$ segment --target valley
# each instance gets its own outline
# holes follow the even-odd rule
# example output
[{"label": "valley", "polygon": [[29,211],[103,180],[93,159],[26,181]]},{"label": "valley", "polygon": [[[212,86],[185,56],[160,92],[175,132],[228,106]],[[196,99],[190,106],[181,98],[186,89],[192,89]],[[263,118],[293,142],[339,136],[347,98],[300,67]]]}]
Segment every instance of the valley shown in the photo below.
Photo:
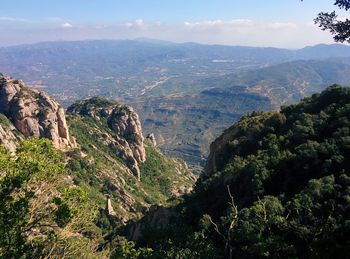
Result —
[{"label": "valley", "polygon": [[0,13],[0,259],[76,259],[310,259],[347,259],[350,252],[350,0],[314,1],[232,1],[228,0],[126,1],[105,0],[101,1],[73,0],[52,1],[32,0],[2,0]]},{"label": "valley", "polygon": [[293,103],[310,94],[321,91],[334,82],[350,86],[350,47],[342,45],[318,45],[297,50],[207,45],[189,43],[179,44],[168,42],[145,40],[123,41],[110,41],[49,42],[4,48],[0,48],[0,70],[12,76],[22,78],[31,86],[47,91],[66,108],[77,100],[97,96],[111,99],[133,106],[139,114],[146,133],[154,133],[162,151],[170,155],[183,158],[194,168],[200,171],[208,154],[209,144],[229,126],[243,115],[255,110],[267,110],[276,109],[281,105]]}]

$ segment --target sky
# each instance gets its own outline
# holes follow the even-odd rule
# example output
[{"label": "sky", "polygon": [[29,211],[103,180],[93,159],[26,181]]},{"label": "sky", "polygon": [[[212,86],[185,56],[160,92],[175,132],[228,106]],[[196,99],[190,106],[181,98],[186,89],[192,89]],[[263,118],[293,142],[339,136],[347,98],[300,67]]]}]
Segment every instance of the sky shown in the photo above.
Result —
[{"label": "sky", "polygon": [[[272,47],[296,48],[323,43],[332,43],[332,38],[328,32],[322,31],[312,22],[319,12],[337,10],[333,0],[272,0],[1,0],[0,9],[0,46],[16,45],[44,41],[97,39],[123,39],[148,38],[179,42],[195,42],[207,44],[216,44]],[[339,12],[342,19],[348,15],[344,12]]]}]

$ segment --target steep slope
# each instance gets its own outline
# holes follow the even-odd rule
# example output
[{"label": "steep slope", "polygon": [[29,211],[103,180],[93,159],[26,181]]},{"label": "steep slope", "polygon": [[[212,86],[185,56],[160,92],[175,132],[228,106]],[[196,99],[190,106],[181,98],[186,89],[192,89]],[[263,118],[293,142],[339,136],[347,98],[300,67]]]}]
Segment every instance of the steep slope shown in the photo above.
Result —
[{"label": "steep slope", "polygon": [[19,132],[17,130],[9,120],[4,114],[0,113],[0,144],[2,145],[8,150],[12,153],[14,153],[20,141],[24,139],[24,136]]},{"label": "steep slope", "polygon": [[[195,178],[184,162],[164,156],[156,147],[156,140],[151,133],[144,139],[138,115],[130,107],[100,98],[95,98],[78,102],[71,107],[67,116],[68,128],[64,110],[45,93],[25,87],[23,82],[7,77],[2,77],[0,92],[2,101],[0,119],[0,257],[9,258],[61,258],[66,256],[76,258],[109,258],[120,253],[124,254],[133,244],[115,235],[115,230],[122,226],[129,220],[139,218],[154,206],[169,206],[179,202],[178,196],[191,192]],[[150,251],[143,249],[133,249],[129,251],[136,256]]]},{"label": "steep slope", "polygon": [[104,202],[104,193],[110,193],[114,209],[123,221],[140,214],[153,204],[168,204],[171,197],[176,197],[191,190],[195,179],[185,163],[179,160],[166,157],[161,153],[150,139],[144,138],[138,117],[131,107],[101,98],[91,98],[72,105],[68,110],[68,123],[72,133],[80,147],[70,154],[72,158],[70,166],[75,175],[75,180],[86,187],[91,196],[96,196],[102,206]]},{"label": "steep slope", "polygon": [[114,103],[110,101],[98,98],[94,98],[87,100],[78,102],[69,107],[67,111],[71,114],[75,114],[83,116],[87,116],[99,121],[103,120],[107,126],[106,128],[113,132],[113,135],[103,135],[103,132],[94,132],[97,137],[104,140],[104,144],[114,146],[117,151],[124,160],[126,161],[129,168],[138,179],[140,179],[140,173],[139,164],[145,163],[146,157],[145,150],[143,142],[144,140],[140,122],[138,116],[131,107],[119,105],[118,103]]},{"label": "steep slope", "polygon": [[138,217],[153,204],[169,204],[171,200],[191,190],[195,179],[185,163],[179,160],[164,156],[155,145],[156,140],[152,134],[144,139],[140,121],[138,116],[131,107],[101,98],[94,98],[75,103],[68,110],[68,127],[64,109],[47,94],[38,90],[26,87],[22,81],[1,75],[0,82],[0,143],[8,150],[14,153],[22,140],[29,137],[40,138],[48,138],[56,148],[65,152],[68,168],[75,184],[83,188],[98,206],[104,207],[106,199],[104,194],[110,194],[112,198],[112,203],[115,207],[116,217],[119,221],[125,221],[132,217]]},{"label": "steep slope", "polygon": [[213,143],[205,172],[196,185],[192,194],[186,197],[183,203],[168,210],[171,220],[165,225],[152,223],[148,219],[155,220],[156,212],[146,217],[139,224],[137,239],[139,243],[153,248],[157,256],[167,258],[211,258],[340,258],[347,257],[350,247],[349,238],[350,202],[349,197],[350,173],[350,89],[337,85],[333,85],[320,94],[316,94],[294,105],[282,107],[280,112],[256,112],[242,118]]}]

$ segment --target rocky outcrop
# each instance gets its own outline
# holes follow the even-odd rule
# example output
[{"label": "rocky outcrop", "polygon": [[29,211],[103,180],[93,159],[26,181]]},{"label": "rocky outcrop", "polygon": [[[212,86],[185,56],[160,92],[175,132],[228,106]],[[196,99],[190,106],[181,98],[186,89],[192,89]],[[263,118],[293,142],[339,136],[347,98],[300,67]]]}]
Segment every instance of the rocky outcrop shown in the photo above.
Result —
[{"label": "rocky outcrop", "polygon": [[[245,118],[237,122],[232,126],[224,131],[222,135],[215,140],[210,146],[210,153],[206,162],[203,175],[206,177],[208,177],[215,173],[224,169],[224,168],[234,156],[232,152],[232,148],[239,143],[256,138],[256,132],[264,126],[263,122],[266,120],[271,122],[278,121],[281,123],[285,123],[286,117],[285,116],[276,111],[266,112],[262,117],[261,112],[254,112],[250,115],[249,119]],[[248,149],[250,147],[245,147]]]},{"label": "rocky outcrop", "polygon": [[2,145],[8,150],[12,153],[14,153],[19,143],[23,138],[23,135],[20,134],[12,124],[8,123],[0,123],[0,144]]},{"label": "rocky outcrop", "polygon": [[110,132],[101,133],[98,129],[92,133],[97,135],[105,145],[113,146],[118,156],[122,158],[126,163],[128,167],[135,176],[140,180],[140,172],[139,165],[146,161],[146,154],[144,144],[144,139],[140,121],[138,116],[131,107],[119,104],[120,103],[110,101],[99,97],[95,97],[90,99],[81,101],[74,104],[68,108],[67,112],[73,114],[78,114],[82,116],[88,116],[93,118],[98,121],[105,121]]},{"label": "rocky outcrop", "polygon": [[6,77],[1,74],[0,75],[0,112],[5,114],[9,113],[10,107],[10,103],[13,98],[24,86],[24,85],[23,81],[12,79],[8,77]]},{"label": "rocky outcrop", "polygon": [[169,222],[174,222],[177,217],[179,217],[179,213],[177,211],[176,207],[165,207],[154,205],[149,208],[149,210],[141,220],[136,222],[133,222],[127,226],[127,238],[136,242],[141,243],[144,241],[145,235],[144,231],[147,227],[148,231],[150,228],[156,230],[164,229],[166,227],[171,223]]},{"label": "rocky outcrop", "polygon": [[108,194],[104,195],[106,196],[106,206],[105,210],[107,215],[110,216],[116,216],[116,214],[112,206],[111,201],[111,196]]},{"label": "rocky outcrop", "polygon": [[208,177],[217,171],[221,169],[219,165],[223,164],[223,160],[225,159],[226,149],[228,146],[229,141],[233,140],[235,136],[239,130],[239,126],[235,125],[224,131],[224,133],[213,142],[211,143],[210,148],[210,152],[205,165],[204,172],[204,176]]},{"label": "rocky outcrop", "polygon": [[155,148],[157,145],[157,144],[155,136],[153,133],[151,133],[147,135],[146,139],[149,140],[149,141]]},{"label": "rocky outcrop", "polygon": [[38,90],[29,88],[24,86],[23,82],[9,77],[0,76],[0,97],[1,103],[0,108],[0,112],[5,114],[12,122],[18,131],[22,133],[26,137],[31,137],[46,138],[50,139],[55,147],[65,151],[75,146],[75,142],[70,138],[69,131],[66,121],[64,109],[47,94]]},{"label": "rocky outcrop", "polygon": [[132,152],[134,159],[139,163],[145,163],[146,159],[145,149],[143,144],[144,138],[142,132],[141,124],[138,116],[131,107],[127,106],[122,106],[120,107],[114,107],[112,114],[108,118],[108,124],[111,129],[119,136],[127,141]]}]

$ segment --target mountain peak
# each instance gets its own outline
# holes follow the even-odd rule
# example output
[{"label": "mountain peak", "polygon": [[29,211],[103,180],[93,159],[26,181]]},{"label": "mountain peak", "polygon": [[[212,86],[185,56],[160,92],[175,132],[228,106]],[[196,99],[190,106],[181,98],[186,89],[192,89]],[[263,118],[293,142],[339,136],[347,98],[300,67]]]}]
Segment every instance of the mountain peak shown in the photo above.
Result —
[{"label": "mountain peak", "polygon": [[141,123],[138,116],[130,106],[122,105],[117,102],[98,97],[94,97],[89,99],[78,101],[67,109],[67,112],[71,114],[77,114],[84,117],[90,117],[103,124],[108,133],[103,133],[99,130],[95,131],[96,136],[101,139],[107,144],[113,146],[115,150],[119,153],[124,160],[127,161],[127,165],[133,174],[140,180],[141,174],[139,166],[146,161],[146,153],[144,145],[144,139],[142,131]]}]

